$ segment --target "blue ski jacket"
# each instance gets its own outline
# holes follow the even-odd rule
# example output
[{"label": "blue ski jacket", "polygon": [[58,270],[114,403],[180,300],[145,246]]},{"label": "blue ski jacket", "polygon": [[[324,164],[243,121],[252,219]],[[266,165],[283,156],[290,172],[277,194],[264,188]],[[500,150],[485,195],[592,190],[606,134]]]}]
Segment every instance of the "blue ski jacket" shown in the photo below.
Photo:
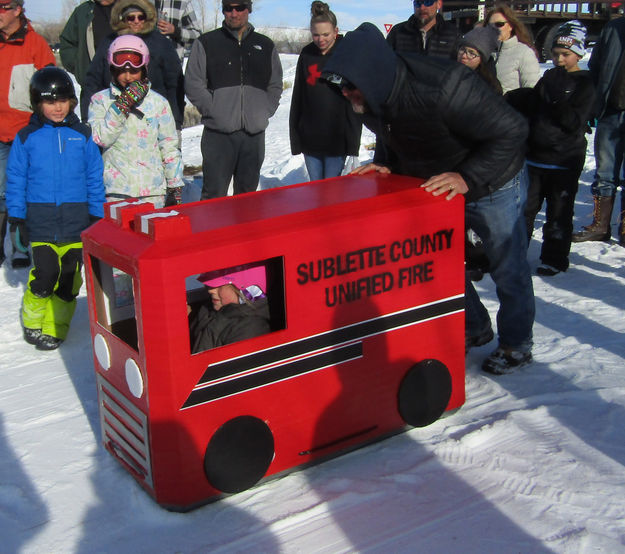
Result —
[{"label": "blue ski jacket", "polygon": [[105,198],[103,179],[103,165],[100,151],[91,138],[91,129],[86,125],[81,123],[75,114],[71,113],[62,123],[54,123],[34,113],[28,125],[19,131],[12,145],[7,166],[6,203],[9,217],[25,218],[31,241],[61,243],[80,241],[80,233],[91,224],[89,216],[102,217]]}]

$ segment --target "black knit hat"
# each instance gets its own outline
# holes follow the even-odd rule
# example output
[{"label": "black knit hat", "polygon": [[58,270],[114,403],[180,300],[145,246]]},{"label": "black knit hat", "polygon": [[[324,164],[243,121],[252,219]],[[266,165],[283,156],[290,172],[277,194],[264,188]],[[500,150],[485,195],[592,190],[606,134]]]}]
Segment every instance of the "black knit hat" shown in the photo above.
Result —
[{"label": "black knit hat", "polygon": [[493,26],[488,25],[484,27],[476,27],[464,35],[459,42],[459,46],[468,46],[477,50],[480,54],[482,61],[486,61],[499,47],[499,30]]}]

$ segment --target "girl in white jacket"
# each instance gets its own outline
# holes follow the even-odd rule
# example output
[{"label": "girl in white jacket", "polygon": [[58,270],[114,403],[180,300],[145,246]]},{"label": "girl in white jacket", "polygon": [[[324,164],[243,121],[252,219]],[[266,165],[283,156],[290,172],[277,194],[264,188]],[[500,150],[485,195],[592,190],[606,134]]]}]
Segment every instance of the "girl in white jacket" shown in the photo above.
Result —
[{"label": "girl in white jacket", "polygon": [[114,40],[108,51],[108,60],[111,67],[112,81],[110,88],[100,91],[93,96],[89,107],[89,121],[95,142],[103,148],[104,174],[104,184],[108,201],[127,198],[147,198],[158,207],[180,203],[182,180],[182,165],[175,123],[168,101],[164,97],[152,90],[146,76],[149,59],[149,52],[146,45],[139,37],[132,35],[123,35]]}]

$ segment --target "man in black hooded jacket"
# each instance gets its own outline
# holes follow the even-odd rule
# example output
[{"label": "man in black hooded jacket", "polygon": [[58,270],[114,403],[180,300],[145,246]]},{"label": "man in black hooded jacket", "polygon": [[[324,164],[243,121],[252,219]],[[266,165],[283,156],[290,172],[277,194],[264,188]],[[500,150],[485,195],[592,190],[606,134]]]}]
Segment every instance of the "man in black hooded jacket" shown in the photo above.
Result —
[{"label": "man in black hooded jacket", "polygon": [[[500,346],[482,363],[483,370],[496,374],[508,373],[531,362],[532,331],[535,305],[529,265],[526,256],[526,234],[523,213],[527,190],[527,175],[524,162],[524,146],[528,132],[527,122],[471,70],[455,62],[414,54],[393,52],[378,29],[372,23],[364,23],[345,37],[326,66],[322,76],[339,87],[356,112],[365,113],[365,123],[377,133],[378,141],[374,162],[355,170],[362,174],[370,171],[391,172],[428,179],[422,186],[434,195],[447,194],[447,200],[461,193],[465,196],[465,212],[468,224],[484,241],[500,303],[497,319]],[[490,318],[469,279],[466,284],[466,348],[489,343],[493,336]]]}]

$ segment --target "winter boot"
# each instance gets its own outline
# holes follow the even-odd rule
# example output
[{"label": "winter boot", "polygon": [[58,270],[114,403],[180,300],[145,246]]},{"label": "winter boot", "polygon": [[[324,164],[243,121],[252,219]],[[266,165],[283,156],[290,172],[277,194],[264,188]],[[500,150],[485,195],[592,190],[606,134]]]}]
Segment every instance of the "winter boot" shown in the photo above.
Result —
[{"label": "winter boot", "polygon": [[495,375],[504,375],[512,373],[516,370],[529,364],[533,361],[531,352],[511,349],[500,346],[489,356],[485,359],[482,365],[482,370]]},{"label": "winter boot", "polygon": [[0,266],[6,258],[5,254],[4,245],[6,235],[7,231],[7,212],[3,210],[0,214]]},{"label": "winter boot", "polygon": [[611,234],[610,224],[613,206],[615,200],[613,196],[594,196],[593,222],[588,226],[582,228],[583,230],[572,235],[572,242],[599,241],[609,241]]},{"label": "winter boot", "polygon": [[23,332],[24,340],[28,343],[32,345],[36,345],[38,341],[42,334],[41,329],[34,329],[24,327]]},{"label": "winter boot", "polygon": [[57,349],[64,340],[50,335],[45,334],[41,334],[36,341],[35,346],[37,350],[48,351]]}]

